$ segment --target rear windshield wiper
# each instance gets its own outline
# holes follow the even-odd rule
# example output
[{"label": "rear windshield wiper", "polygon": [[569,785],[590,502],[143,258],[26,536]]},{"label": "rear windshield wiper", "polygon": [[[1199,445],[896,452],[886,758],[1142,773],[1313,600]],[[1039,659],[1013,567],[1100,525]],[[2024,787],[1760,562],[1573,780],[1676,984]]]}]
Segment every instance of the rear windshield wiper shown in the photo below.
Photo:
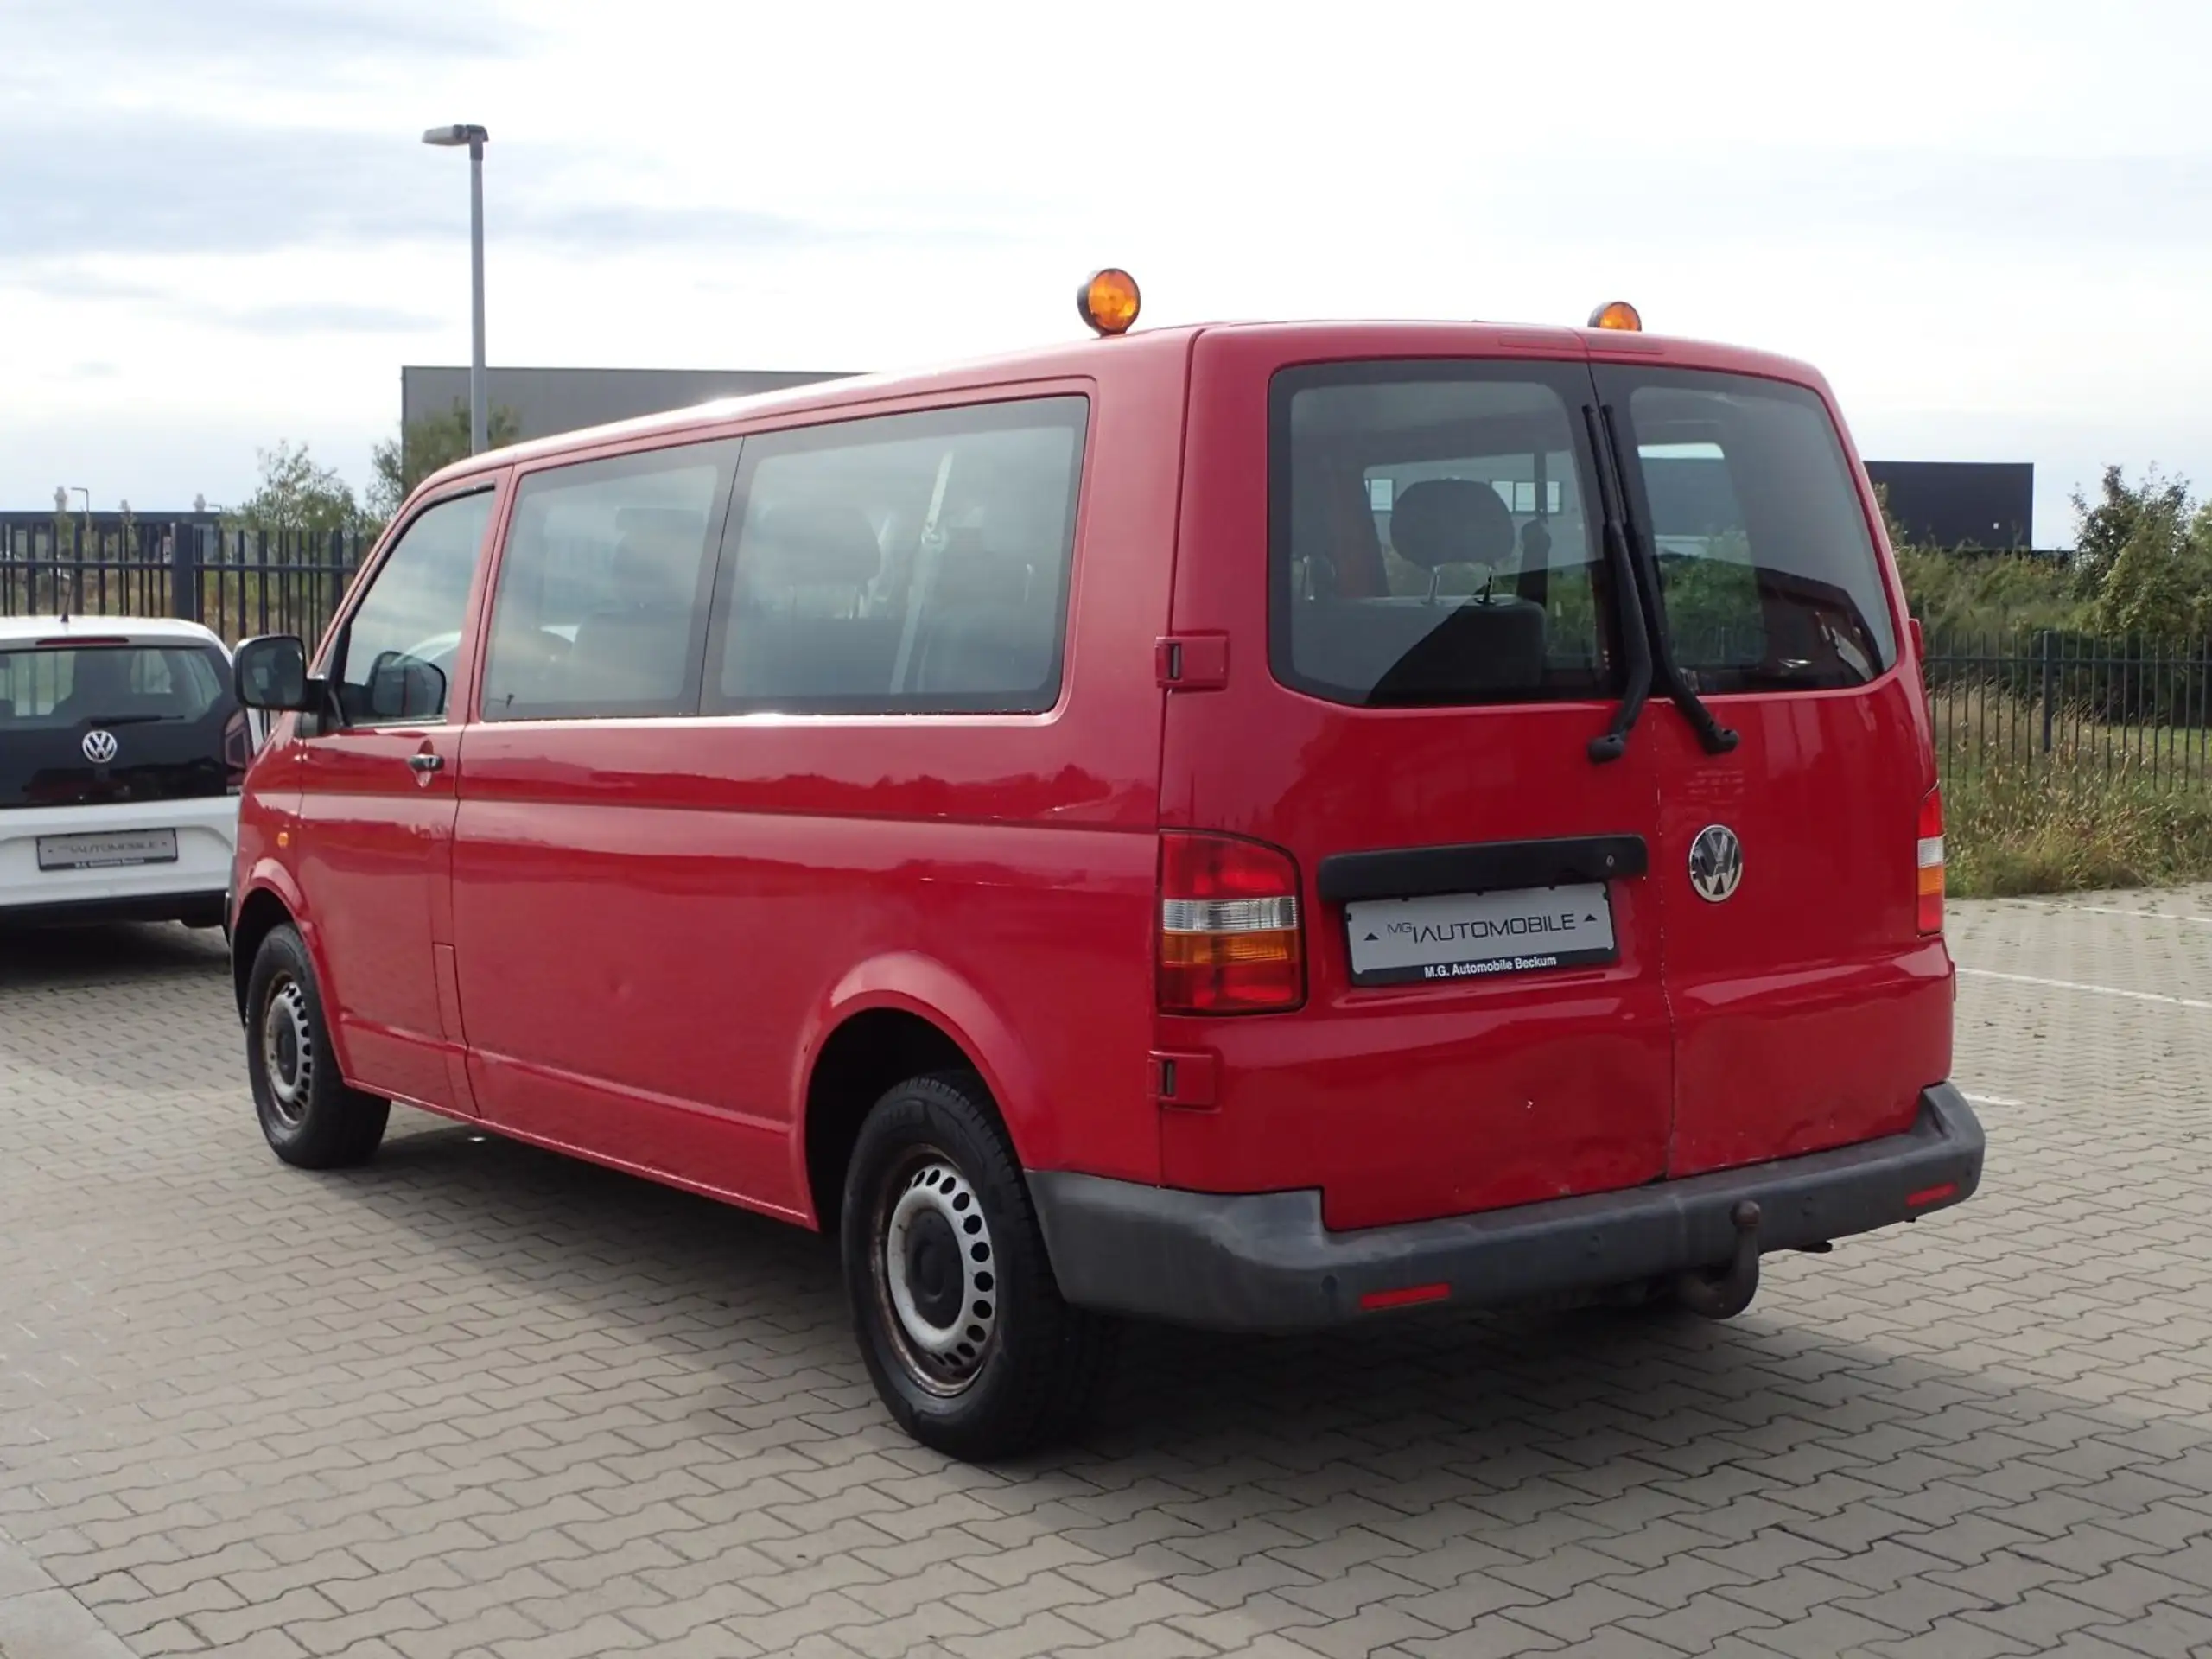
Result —
[{"label": "rear windshield wiper", "polygon": [[1615,598],[1615,616],[1626,661],[1627,674],[1623,697],[1605,732],[1589,741],[1586,752],[1593,764],[1612,761],[1624,754],[1629,735],[1649,697],[1652,682],[1652,664],[1643,608],[1635,600],[1640,588],[1625,518],[1624,493],[1616,470],[1615,456],[1596,410],[1586,404],[1583,411],[1596,467],[1602,516],[1602,535]]},{"label": "rear windshield wiper", "polygon": [[[1609,524],[1618,522],[1634,569],[1643,623],[1648,632],[1651,675],[1692,728],[1706,753],[1718,755],[1733,751],[1740,741],[1738,732],[1722,727],[1694,690],[1675,660],[1666,626],[1657,567],[1649,543],[1634,520],[1629,506],[1622,453],[1611,406],[1593,412],[1586,408],[1586,418],[1592,423],[1593,435],[1602,427],[1601,441],[1596,441],[1601,480],[1610,473],[1614,500],[1606,505]],[[1602,739],[1592,741],[1592,760],[1611,760],[1619,753],[1597,754],[1596,746]],[[1624,747],[1627,726],[1622,725],[1621,744]],[[1633,688],[1635,657],[1630,661]]]}]

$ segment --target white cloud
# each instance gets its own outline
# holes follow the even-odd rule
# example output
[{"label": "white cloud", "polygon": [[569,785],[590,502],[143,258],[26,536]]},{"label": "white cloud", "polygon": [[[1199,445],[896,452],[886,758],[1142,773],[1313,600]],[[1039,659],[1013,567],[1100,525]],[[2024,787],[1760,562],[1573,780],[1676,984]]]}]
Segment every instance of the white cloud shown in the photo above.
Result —
[{"label": "white cloud", "polygon": [[2212,247],[2212,156],[2197,110],[2212,12],[2195,3],[1707,4],[1375,4],[1340,10],[1126,3],[1109,13],[1031,5],[707,7],[690,0],[550,0],[462,10],[426,0],[16,0],[0,84],[0,303],[10,322],[9,397],[0,406],[0,505],[37,505],[62,478],[140,502],[243,495],[257,443],[301,437],[357,480],[397,410],[398,364],[466,358],[466,162],[416,142],[423,126],[460,118],[489,126],[490,347],[495,362],[809,368],[893,366],[1069,336],[1074,278],[1108,259],[1139,272],[1151,322],[1272,315],[1475,315],[1573,321],[1616,293],[1636,299],[1654,327],[1771,346],[1819,362],[1840,390],[1864,451],[1897,459],[2030,459],[2038,463],[2040,539],[2064,533],[2063,496],[2104,462],[2159,460],[2212,483],[2212,423],[2194,392],[2212,373],[2197,289]]}]

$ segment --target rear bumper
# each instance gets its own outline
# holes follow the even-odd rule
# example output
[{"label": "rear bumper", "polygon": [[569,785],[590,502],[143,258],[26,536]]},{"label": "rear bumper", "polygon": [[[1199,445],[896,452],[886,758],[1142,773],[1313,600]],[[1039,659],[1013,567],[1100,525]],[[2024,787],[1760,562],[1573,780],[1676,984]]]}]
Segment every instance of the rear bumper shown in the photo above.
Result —
[{"label": "rear bumper", "polygon": [[[220,922],[235,849],[239,799],[232,795],[86,806],[10,809],[0,812],[0,921],[12,925],[84,921],[192,919],[200,925]],[[41,836],[150,830],[174,830],[177,855],[174,861],[105,868],[41,869],[35,850]]]},{"label": "rear bumper", "polygon": [[1332,1234],[1324,1228],[1318,1191],[1225,1196],[1149,1186],[1077,1173],[1038,1172],[1029,1178],[1061,1293],[1076,1305],[1219,1329],[1287,1331],[1323,1326],[1361,1316],[1363,1297],[1421,1287],[1449,1287],[1427,1300],[1463,1306],[1503,1305],[1628,1283],[1726,1262],[1737,1247],[1731,1211],[1746,1198],[1759,1204],[1762,1252],[1815,1244],[1882,1228],[1964,1201],[1979,1185],[1986,1140],[1980,1122],[1955,1087],[1942,1084],[1923,1092],[1916,1124],[1904,1134],[1834,1150],[1640,1187],[1428,1221]]}]

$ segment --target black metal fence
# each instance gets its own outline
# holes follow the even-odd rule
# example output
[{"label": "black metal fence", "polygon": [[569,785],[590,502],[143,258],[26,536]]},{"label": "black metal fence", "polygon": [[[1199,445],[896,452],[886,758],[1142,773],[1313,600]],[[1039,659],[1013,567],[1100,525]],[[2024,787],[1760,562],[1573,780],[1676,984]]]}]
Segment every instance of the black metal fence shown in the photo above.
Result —
[{"label": "black metal fence", "polygon": [[[2182,645],[2044,630],[2018,633],[1930,636],[1923,662],[1942,774],[1948,783],[1969,769],[2054,769],[2177,790],[2212,791],[2212,640]],[[306,535],[232,529],[208,521],[68,522],[0,518],[0,615],[69,613],[182,617],[204,623],[230,643],[259,633],[290,632],[315,644],[333,615],[369,543],[356,532]]]},{"label": "black metal fence", "polygon": [[2108,639],[2062,631],[2041,630],[2015,634],[1929,638],[1923,663],[1942,773],[1947,783],[1968,770],[2063,770],[2073,777],[2123,781],[2161,790],[2212,790],[2212,641],[2187,644]]},{"label": "black metal fence", "polygon": [[314,644],[327,624],[369,544],[350,531],[319,535],[232,529],[207,522],[64,522],[0,524],[0,615],[73,613],[178,617],[203,623],[230,642],[264,632],[296,633]]}]

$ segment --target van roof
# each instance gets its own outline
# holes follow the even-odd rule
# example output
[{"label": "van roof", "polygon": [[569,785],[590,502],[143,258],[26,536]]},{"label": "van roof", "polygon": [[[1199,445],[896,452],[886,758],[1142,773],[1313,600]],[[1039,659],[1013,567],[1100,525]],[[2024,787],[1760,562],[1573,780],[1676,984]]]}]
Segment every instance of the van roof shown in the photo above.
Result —
[{"label": "van roof", "polygon": [[441,486],[500,467],[778,414],[806,414],[872,404],[918,395],[1110,372],[1106,365],[1187,350],[1202,334],[1280,334],[1288,348],[1328,357],[1479,353],[1486,348],[1519,355],[1551,349],[1569,358],[1731,372],[1792,382],[1827,392],[1827,382],[1813,366],[1796,359],[1742,347],[1673,337],[1578,327],[1458,321],[1414,321],[1212,322],[1145,329],[1118,337],[1086,339],[915,371],[849,376],[792,388],[731,397],[517,443],[453,463],[417,487]]}]

